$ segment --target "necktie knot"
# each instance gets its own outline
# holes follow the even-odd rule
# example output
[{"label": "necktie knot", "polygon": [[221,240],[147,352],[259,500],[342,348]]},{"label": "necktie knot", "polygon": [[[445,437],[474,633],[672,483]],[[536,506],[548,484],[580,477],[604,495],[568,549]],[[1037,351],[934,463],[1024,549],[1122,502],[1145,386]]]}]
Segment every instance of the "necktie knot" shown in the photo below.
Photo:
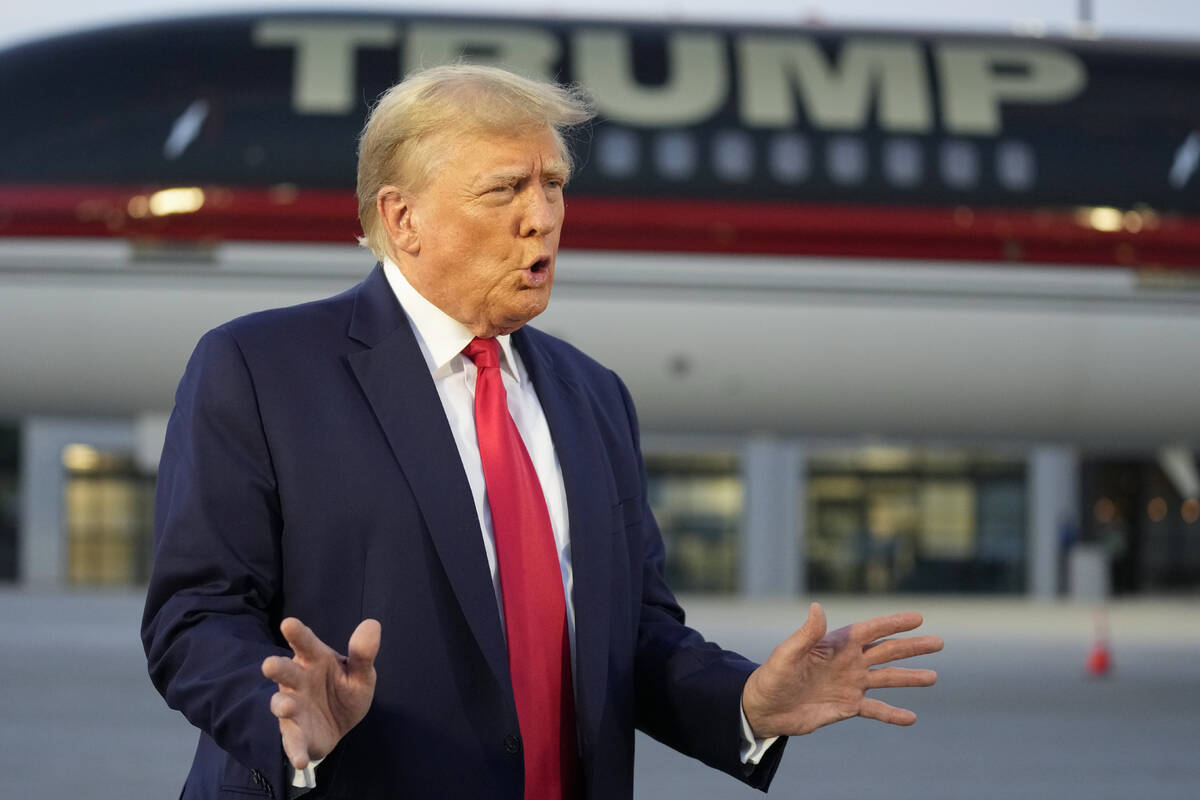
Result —
[{"label": "necktie knot", "polygon": [[461,351],[480,369],[499,366],[499,342],[494,338],[483,339],[476,337]]}]

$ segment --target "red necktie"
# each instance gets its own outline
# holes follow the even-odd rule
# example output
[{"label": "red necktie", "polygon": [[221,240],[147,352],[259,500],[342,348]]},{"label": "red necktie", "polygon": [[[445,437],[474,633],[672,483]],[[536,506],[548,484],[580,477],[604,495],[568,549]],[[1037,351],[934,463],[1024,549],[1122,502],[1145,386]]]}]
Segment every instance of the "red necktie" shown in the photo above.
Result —
[{"label": "red necktie", "polygon": [[553,530],[537,474],[508,408],[499,362],[499,345],[495,339],[475,339],[462,351],[478,368],[475,393],[476,430],[493,527],[506,626],[509,665],[522,740],[525,773],[524,800],[573,800],[576,796],[578,761],[569,643],[563,585]]}]

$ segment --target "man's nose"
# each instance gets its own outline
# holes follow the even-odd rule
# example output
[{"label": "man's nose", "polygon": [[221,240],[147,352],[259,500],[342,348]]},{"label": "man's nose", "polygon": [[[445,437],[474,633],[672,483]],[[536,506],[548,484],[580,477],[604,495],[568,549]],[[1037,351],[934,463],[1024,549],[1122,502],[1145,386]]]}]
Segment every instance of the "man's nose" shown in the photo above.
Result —
[{"label": "man's nose", "polygon": [[525,237],[537,235],[545,236],[553,232],[559,224],[559,214],[557,200],[550,196],[548,191],[542,187],[532,187],[529,191],[521,221],[521,235]]}]

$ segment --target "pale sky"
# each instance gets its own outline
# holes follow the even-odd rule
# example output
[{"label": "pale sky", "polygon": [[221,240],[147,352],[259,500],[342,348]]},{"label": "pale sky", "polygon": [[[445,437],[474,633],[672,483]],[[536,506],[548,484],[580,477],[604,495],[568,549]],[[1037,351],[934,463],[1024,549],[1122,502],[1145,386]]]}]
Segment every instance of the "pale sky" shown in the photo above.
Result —
[{"label": "pale sky", "polygon": [[[321,8],[327,10],[383,10],[393,12],[408,10],[494,14],[541,15],[549,17],[610,17],[630,19],[750,22],[820,22],[832,26],[844,25],[968,30],[1070,33],[1078,17],[1081,0],[765,0],[737,3],[726,0],[440,0],[361,0],[352,3],[312,0],[110,0],[100,4],[92,0],[0,0],[0,46],[69,30],[157,17],[280,8]],[[1200,0],[1090,0],[1093,19],[1101,35],[1124,38],[1167,38],[1200,42]]]}]

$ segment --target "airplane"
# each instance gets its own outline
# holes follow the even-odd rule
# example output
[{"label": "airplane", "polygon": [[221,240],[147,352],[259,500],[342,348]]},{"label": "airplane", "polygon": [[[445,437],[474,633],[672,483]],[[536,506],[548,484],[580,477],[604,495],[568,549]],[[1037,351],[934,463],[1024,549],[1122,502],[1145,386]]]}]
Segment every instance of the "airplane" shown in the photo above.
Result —
[{"label": "airplane", "polygon": [[408,70],[463,57],[586,85],[601,119],[574,143],[580,167],[572,182],[555,301],[541,323],[613,365],[634,386],[648,429],[686,431],[772,430],[794,434],[1160,442],[1194,438],[1198,322],[1196,165],[1200,157],[1196,48],[1131,43],[795,28],[367,13],[267,12],[131,24],[18,45],[0,54],[0,99],[22,112],[0,130],[0,334],[4,341],[0,414],[131,414],[165,410],[188,350],[203,330],[241,312],[331,293],[368,271],[372,258],[355,249],[354,139],[370,101]]},{"label": "airplane", "polygon": [[[578,167],[570,185],[553,301],[535,324],[579,346],[623,376],[637,402],[647,453],[741,452],[748,486],[775,486],[766,501],[748,487],[742,589],[796,590],[808,565],[816,588],[856,587],[861,564],[841,564],[837,497],[814,501],[809,554],[788,537],[756,533],[778,523],[804,530],[794,498],[807,453],[838,447],[888,459],[887,444],[1008,454],[1003,481],[970,496],[1008,520],[1002,552],[933,539],[922,544],[929,573],[912,586],[947,588],[943,567],[975,558],[970,584],[1054,596],[1060,543],[1090,508],[1097,481],[1080,498],[1078,455],[1158,460],[1186,499],[1200,491],[1191,451],[1200,437],[1200,228],[1195,187],[1200,156],[1200,49],[1185,43],[816,27],[307,10],[205,15],[111,26],[19,44],[0,51],[0,106],[11,111],[0,131],[0,417],[18,420],[29,449],[19,573],[31,580],[56,581],[70,557],[61,542],[62,468],[76,443],[137,442],[140,469],[152,475],[176,381],[202,332],[241,313],[332,295],[366,276],[374,259],[359,246],[353,181],[356,137],[371,101],[409,70],[462,58],[587,87],[600,117],[571,141]],[[732,562],[712,547],[723,585],[732,585]]]}]

